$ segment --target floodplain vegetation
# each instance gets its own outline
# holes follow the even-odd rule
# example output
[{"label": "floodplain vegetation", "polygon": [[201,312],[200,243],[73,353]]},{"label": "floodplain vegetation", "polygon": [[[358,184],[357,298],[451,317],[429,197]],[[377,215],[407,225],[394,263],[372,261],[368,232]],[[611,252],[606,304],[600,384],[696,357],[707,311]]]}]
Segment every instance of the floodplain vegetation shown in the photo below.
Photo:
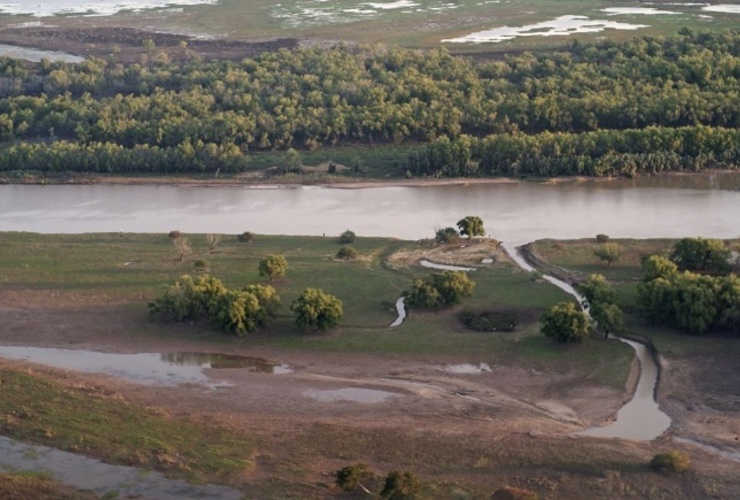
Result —
[{"label": "floodplain vegetation", "polygon": [[590,44],[574,41],[563,52],[523,53],[492,61],[475,61],[438,49],[424,52],[394,47],[363,47],[303,48],[266,53],[237,62],[211,60],[175,64],[153,57],[131,66],[93,57],[79,64],[44,61],[36,65],[5,58],[0,61],[0,172],[10,179],[75,172],[136,175],[202,174],[212,177],[261,170],[289,178],[304,171],[303,164],[334,161],[334,177],[495,177],[612,176],[736,167],[740,158],[740,99],[737,83],[740,60],[740,33],[697,33],[685,30],[672,37],[644,37],[621,43],[606,41]]},{"label": "floodplain vegetation", "polygon": [[[387,329],[395,317],[394,301],[431,273],[415,265],[403,266],[389,256],[420,245],[402,241],[354,236],[353,243],[364,258],[348,261],[334,257],[342,238],[251,235],[247,244],[242,235],[223,235],[215,249],[208,235],[178,235],[190,239],[192,252],[182,261],[166,235],[114,234],[54,235],[4,233],[0,243],[0,291],[10,307],[33,306],[39,314],[47,310],[58,320],[68,310],[84,306],[87,316],[104,307],[100,321],[126,317],[122,330],[129,339],[146,338],[211,345],[268,347],[285,351],[393,356],[403,360],[463,357],[487,353],[509,366],[549,373],[580,373],[591,382],[623,390],[630,370],[632,354],[624,345],[595,336],[576,345],[561,345],[541,334],[539,318],[555,303],[569,299],[564,293],[498,257],[465,279],[453,273],[426,280],[427,285],[460,292],[455,300],[437,304],[431,310],[415,309],[401,328]],[[738,492],[735,478],[692,457],[692,469],[680,475],[651,473],[650,458],[665,451],[665,443],[628,446],[599,440],[558,439],[551,437],[497,436],[492,442],[477,436],[466,439],[434,433],[412,433],[400,428],[372,429],[313,425],[281,444],[288,455],[271,466],[256,459],[264,447],[276,450],[271,433],[220,427],[216,423],[171,415],[166,409],[144,408],[94,386],[67,384],[42,370],[30,372],[3,365],[2,434],[95,456],[111,462],[135,464],[193,480],[225,483],[260,497],[283,496],[320,497],[338,495],[356,481],[376,493],[411,490],[419,498],[462,496],[487,499],[495,490],[509,489],[548,498],[553,492],[573,498],[600,496],[690,496]],[[195,262],[208,259],[208,276],[218,277],[226,290],[273,286],[287,304],[298,300],[307,288],[318,287],[341,299],[345,316],[327,333],[304,330],[285,306],[277,310],[266,324],[241,336],[228,335],[210,321],[180,324],[146,314],[146,303],[157,299],[184,274],[204,277]],[[647,248],[669,249],[674,242],[620,242],[624,255],[609,267],[593,255],[595,240],[581,251],[582,242],[538,242],[534,247],[558,266],[567,263],[576,270],[600,270],[611,279],[642,276],[637,255]],[[380,475],[370,481],[365,469],[345,470],[342,484],[315,482],[313,464],[326,460],[335,465],[345,459],[345,468],[361,461],[371,464]],[[647,336],[653,326],[637,317],[635,279],[624,285],[617,283],[615,295],[627,313],[627,327]],[[502,313],[514,329],[467,328],[460,318],[484,317],[491,312]],[[284,276],[270,282],[260,271],[260,262],[270,255],[282,255],[288,263]],[[676,357],[691,350],[697,338],[673,332],[669,343]],[[706,356],[738,348],[734,337],[702,349]],[[669,335],[662,328],[651,339],[662,350]],[[440,245],[431,239],[422,248]],[[340,473],[340,466],[326,474]]]}]

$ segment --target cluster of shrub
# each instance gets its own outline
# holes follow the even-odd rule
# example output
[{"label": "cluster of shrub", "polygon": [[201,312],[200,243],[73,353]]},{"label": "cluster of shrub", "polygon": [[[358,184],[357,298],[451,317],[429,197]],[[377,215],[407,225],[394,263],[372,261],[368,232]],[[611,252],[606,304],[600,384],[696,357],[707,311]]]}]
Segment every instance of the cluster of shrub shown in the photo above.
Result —
[{"label": "cluster of shrub", "polygon": [[226,288],[221,281],[216,278],[205,275],[195,278],[185,275],[148,305],[151,312],[174,322],[192,322],[207,319],[229,332],[242,336],[257,330],[265,325],[269,318],[275,318],[275,313],[280,304],[280,298],[273,287],[266,285],[250,285],[244,288],[235,290]]},{"label": "cluster of shrub", "polygon": [[702,334],[721,329],[740,334],[740,279],[731,271],[731,252],[720,239],[685,238],[677,243],[668,257],[652,255],[643,260],[644,279],[638,286],[638,301],[646,317],[656,324],[667,325],[689,333]]},{"label": "cluster of shrub", "polygon": [[466,272],[458,271],[444,271],[440,273],[434,273],[426,277],[414,279],[409,290],[404,292],[405,303],[409,308],[428,309],[435,309],[459,304],[462,298],[472,295],[475,284],[468,276]]}]

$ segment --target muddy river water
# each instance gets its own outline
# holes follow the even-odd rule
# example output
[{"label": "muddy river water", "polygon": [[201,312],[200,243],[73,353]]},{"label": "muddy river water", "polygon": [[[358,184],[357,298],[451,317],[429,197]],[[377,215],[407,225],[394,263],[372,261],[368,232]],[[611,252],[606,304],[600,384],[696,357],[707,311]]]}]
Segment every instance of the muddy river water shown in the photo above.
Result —
[{"label": "muddy river water", "polygon": [[0,185],[0,231],[26,231],[47,233],[124,232],[168,232],[175,229],[185,232],[238,234],[244,231],[267,234],[336,235],[349,228],[359,235],[395,237],[409,239],[432,237],[436,228],[452,226],[465,215],[480,215],[491,235],[507,243],[520,244],[541,238],[570,238],[593,237],[598,233],[635,238],[697,236],[731,238],[740,236],[740,172],[694,176],[663,176],[648,178],[556,183],[514,183],[424,186],[391,186],[357,189],[310,187],[283,188],[264,186],[260,188],[96,185],[58,185],[50,186]]}]

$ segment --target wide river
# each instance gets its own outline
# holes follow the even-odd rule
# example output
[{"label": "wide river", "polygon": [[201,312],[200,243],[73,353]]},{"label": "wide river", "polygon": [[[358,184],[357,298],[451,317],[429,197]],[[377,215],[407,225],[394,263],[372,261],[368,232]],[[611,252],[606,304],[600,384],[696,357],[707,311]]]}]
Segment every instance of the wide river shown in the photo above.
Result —
[{"label": "wide river", "polygon": [[122,232],[168,232],[175,229],[188,233],[252,233],[302,235],[336,235],[348,228],[363,236],[389,236],[407,239],[431,238],[438,227],[452,226],[465,215],[478,215],[483,219],[488,233],[512,246],[545,237],[565,239],[591,237],[603,232],[613,237],[645,238],[698,236],[722,238],[740,238],[740,171],[699,176],[659,176],[650,178],[550,183],[519,182],[492,184],[369,187],[360,189],[312,187],[192,187],[137,185],[0,185],[0,231],[23,231],[47,233]]}]

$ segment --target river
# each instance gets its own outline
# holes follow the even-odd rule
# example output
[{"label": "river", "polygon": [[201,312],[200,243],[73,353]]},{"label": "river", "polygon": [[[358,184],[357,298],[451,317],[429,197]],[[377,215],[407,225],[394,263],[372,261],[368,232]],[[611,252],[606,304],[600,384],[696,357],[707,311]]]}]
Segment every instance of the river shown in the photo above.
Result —
[{"label": "river", "polygon": [[437,228],[451,226],[466,215],[480,215],[490,236],[515,245],[542,238],[575,239],[605,233],[613,237],[647,238],[697,236],[723,238],[740,238],[740,171],[699,176],[660,176],[649,178],[548,183],[527,182],[459,185],[389,186],[354,189],[323,187],[186,187],[157,185],[0,185],[0,231],[25,231],[45,233],[123,232],[168,232],[175,229],[188,233],[215,233],[236,234],[246,231],[265,234],[336,235],[349,228],[361,236],[387,236],[409,239],[432,237]]}]

